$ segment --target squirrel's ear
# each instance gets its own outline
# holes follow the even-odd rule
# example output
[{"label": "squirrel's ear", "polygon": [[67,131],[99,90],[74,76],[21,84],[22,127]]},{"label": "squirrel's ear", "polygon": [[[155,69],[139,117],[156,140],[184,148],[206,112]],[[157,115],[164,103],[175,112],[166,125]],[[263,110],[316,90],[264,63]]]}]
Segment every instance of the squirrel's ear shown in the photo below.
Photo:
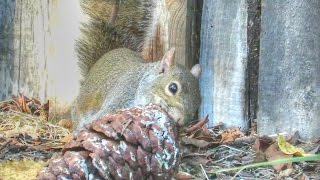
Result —
[{"label": "squirrel's ear", "polygon": [[201,71],[200,65],[199,64],[195,64],[197,65],[194,65],[190,71],[196,78],[199,78]]},{"label": "squirrel's ear", "polygon": [[161,68],[160,72],[163,73],[167,71],[168,71],[169,68],[175,64],[174,57],[175,49],[174,47],[170,49],[170,50],[166,52],[161,61]]}]

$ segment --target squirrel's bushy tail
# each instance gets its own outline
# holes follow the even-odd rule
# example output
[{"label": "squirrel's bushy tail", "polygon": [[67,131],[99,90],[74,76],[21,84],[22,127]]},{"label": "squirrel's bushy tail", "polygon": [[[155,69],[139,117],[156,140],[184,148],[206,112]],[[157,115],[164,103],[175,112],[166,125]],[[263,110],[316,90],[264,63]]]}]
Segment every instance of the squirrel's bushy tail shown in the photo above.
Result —
[{"label": "squirrel's bushy tail", "polygon": [[81,31],[81,35],[77,43],[76,49],[78,58],[79,59],[78,63],[81,70],[81,73],[84,77],[97,60],[104,54],[115,48],[125,47],[140,53],[142,49],[145,36],[151,21],[153,5],[151,0],[80,0],[81,6],[84,12],[88,16],[88,21],[82,24]]}]

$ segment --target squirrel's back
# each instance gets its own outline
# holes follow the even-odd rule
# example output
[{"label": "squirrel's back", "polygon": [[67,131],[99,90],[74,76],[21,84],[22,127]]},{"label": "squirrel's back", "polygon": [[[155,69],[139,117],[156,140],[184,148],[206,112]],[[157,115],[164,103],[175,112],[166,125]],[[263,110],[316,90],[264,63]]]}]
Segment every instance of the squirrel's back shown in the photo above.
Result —
[{"label": "squirrel's back", "polygon": [[[145,63],[137,53],[131,50],[122,48],[111,51],[102,56],[93,66],[87,74],[82,83],[80,90],[79,96],[76,101],[74,112],[75,118],[92,119],[95,114],[97,118],[101,116],[97,114],[99,112],[105,114],[105,113],[114,111],[121,108],[126,107],[133,103],[136,90],[144,72],[151,64]],[[91,116],[88,118],[84,116]]]},{"label": "squirrel's back", "polygon": [[[80,89],[80,93],[82,96],[78,103],[83,104],[88,104],[79,109],[79,110],[84,112],[88,110],[90,105],[90,109],[100,108],[102,102],[98,99],[105,99],[106,94],[110,94],[110,91],[114,91],[123,94],[122,90],[125,85],[127,80],[126,77],[134,77],[137,81],[130,80],[132,86],[135,86],[134,82],[138,82],[141,77],[143,70],[148,64],[144,63],[139,55],[135,52],[131,50],[123,48],[119,48],[111,51],[102,56],[93,66],[87,74],[82,83],[83,84]],[[96,98],[92,98],[94,93]],[[129,68],[133,71],[128,71]],[[99,101],[101,103],[96,103]]]}]

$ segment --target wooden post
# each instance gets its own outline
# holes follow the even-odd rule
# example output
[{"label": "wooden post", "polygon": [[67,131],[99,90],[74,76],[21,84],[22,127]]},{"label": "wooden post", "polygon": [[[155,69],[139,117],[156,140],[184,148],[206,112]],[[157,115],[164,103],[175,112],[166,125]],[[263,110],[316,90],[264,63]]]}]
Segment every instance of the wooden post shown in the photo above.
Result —
[{"label": "wooden post", "polygon": [[201,41],[200,62],[202,70],[200,81],[201,96],[202,100],[199,116],[202,117],[209,115],[209,125],[210,127],[222,121],[227,127],[236,126],[244,130],[248,129],[248,119],[246,87],[247,49],[247,0],[227,1],[220,1],[204,0],[202,19]]},{"label": "wooden post", "polygon": [[8,0],[4,0],[0,2],[0,100],[5,99],[11,95],[12,93],[12,86],[13,72],[12,70],[14,65],[12,60],[14,56],[14,32],[13,34],[14,28],[15,2],[15,1]]},{"label": "wooden post", "polygon": [[259,97],[258,126],[258,133],[262,135],[267,134],[272,134],[284,132],[291,133],[298,131],[303,138],[320,137],[320,37],[320,1],[316,0],[303,1],[297,0],[273,0],[271,1],[262,1],[261,38],[261,55],[259,71]]},{"label": "wooden post", "polygon": [[[0,38],[5,40],[0,40],[0,47],[4,47],[0,52],[1,56],[0,67],[0,96],[1,100],[8,98],[12,95],[17,95],[21,93],[26,96],[37,98],[43,102],[49,98],[51,101],[50,109],[55,111],[66,110],[65,105],[69,105],[78,88],[79,73],[77,71],[76,58],[74,48],[74,43],[76,39],[78,31],[80,15],[80,6],[77,0],[68,1],[60,0],[41,1],[23,0],[12,1],[6,0],[0,2],[0,10],[1,14],[0,19]],[[51,106],[55,102],[60,105]]]},{"label": "wooden post", "polygon": [[196,8],[199,3],[197,0],[160,0],[155,2],[155,14],[150,31],[152,35],[148,35],[149,38],[146,42],[143,53],[144,58],[150,61],[160,60],[166,51],[167,51],[172,47],[176,48],[175,56],[177,63],[184,65],[189,68],[198,62],[198,52],[197,54],[199,43],[199,39],[197,35],[197,24],[196,19],[197,15]]}]

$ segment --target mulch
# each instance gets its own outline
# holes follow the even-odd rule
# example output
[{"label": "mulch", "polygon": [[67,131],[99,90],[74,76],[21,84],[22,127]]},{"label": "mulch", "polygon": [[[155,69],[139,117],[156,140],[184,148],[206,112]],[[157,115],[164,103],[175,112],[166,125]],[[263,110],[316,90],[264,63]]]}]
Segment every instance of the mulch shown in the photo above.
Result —
[{"label": "mulch", "polygon": [[[303,154],[295,152],[291,153],[285,152],[279,143],[279,135],[258,137],[254,127],[248,132],[242,132],[240,128],[235,128],[223,129],[222,123],[212,128],[207,128],[208,117],[202,119],[186,128],[180,128],[180,138],[182,155],[178,174],[177,172],[176,179],[276,179],[297,179],[301,180],[316,179],[320,179],[320,161],[287,163],[276,166],[264,166],[253,168],[245,168],[240,170],[221,173],[214,173],[215,170],[230,168],[287,157],[301,156]],[[21,95],[20,97],[15,97],[11,100],[0,102],[0,166],[6,162],[11,161],[28,160],[46,162],[56,153],[61,151],[71,134],[70,125],[70,121],[63,120],[59,123],[51,122],[49,116],[49,103],[42,104],[37,100],[27,98]],[[288,134],[284,135],[285,141],[296,149],[301,148],[307,154],[320,154],[320,139],[305,141],[301,140],[297,133],[292,135]],[[0,172],[0,179],[8,179],[1,176],[1,169]]]}]

